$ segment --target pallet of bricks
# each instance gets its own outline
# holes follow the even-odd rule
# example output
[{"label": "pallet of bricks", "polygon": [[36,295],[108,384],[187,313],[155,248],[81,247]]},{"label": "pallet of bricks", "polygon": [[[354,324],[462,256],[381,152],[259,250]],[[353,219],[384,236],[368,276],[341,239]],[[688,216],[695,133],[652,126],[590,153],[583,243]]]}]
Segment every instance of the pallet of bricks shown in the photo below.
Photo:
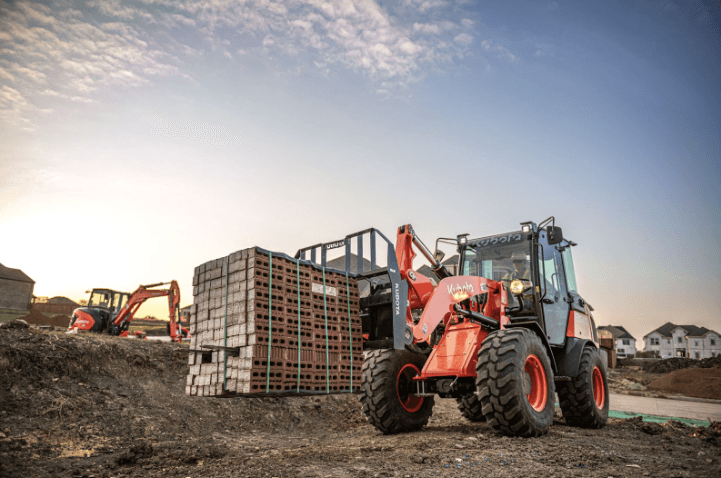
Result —
[{"label": "pallet of bricks", "polygon": [[256,394],[287,395],[356,392],[360,386],[363,359],[358,284],[353,275],[338,270],[323,268],[311,262],[254,247],[239,251],[196,267],[193,279],[194,302],[191,308],[190,323],[191,339],[186,394],[193,396],[218,396]]}]

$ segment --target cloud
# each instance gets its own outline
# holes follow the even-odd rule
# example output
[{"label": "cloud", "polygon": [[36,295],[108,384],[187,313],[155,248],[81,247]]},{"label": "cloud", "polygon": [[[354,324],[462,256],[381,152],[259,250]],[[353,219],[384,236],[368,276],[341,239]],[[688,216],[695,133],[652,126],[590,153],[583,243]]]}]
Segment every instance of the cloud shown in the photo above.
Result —
[{"label": "cloud", "polygon": [[46,89],[39,94],[59,98],[73,102],[88,103],[92,103],[95,101],[87,97],[75,96],[70,96],[50,89]]},{"label": "cloud", "polygon": [[[79,102],[92,102],[88,95],[102,87],[132,88],[147,83],[151,77],[179,74],[178,68],[166,60],[170,57],[157,46],[153,47],[143,37],[144,33],[124,22],[90,22],[82,12],[60,6],[56,8],[27,1],[0,2],[0,32],[0,46],[3,58],[0,62],[0,74],[10,85],[4,90],[3,117],[12,124],[33,125],[38,112],[48,111],[42,104],[50,98]],[[117,15],[123,18],[152,18],[135,9],[121,7],[119,2],[88,2],[87,7],[100,7],[103,13]],[[57,94],[47,94],[49,90]]]},{"label": "cloud", "polygon": [[35,130],[35,123],[28,118],[37,114],[42,114],[51,112],[53,110],[39,108],[26,99],[21,92],[7,85],[2,85],[0,88],[0,118],[12,125],[19,127],[24,130],[31,131]]},{"label": "cloud", "polygon": [[406,0],[405,4],[409,6],[413,6],[421,12],[426,12],[429,10],[436,9],[448,6],[448,2],[444,0]]},{"label": "cloud", "polygon": [[474,38],[470,35],[465,33],[462,33],[454,37],[454,41],[459,44],[464,45],[468,45],[472,43]]},{"label": "cloud", "polygon": [[500,56],[512,62],[516,62],[517,58],[516,56],[503,46],[496,44],[491,40],[485,40],[481,42],[481,47],[486,51],[495,53]]},{"label": "cloud", "polygon": [[[0,0],[0,79],[19,93],[27,103],[42,108],[44,101],[90,101],[111,87],[120,90],[141,87],[161,77],[190,77],[183,71],[184,59],[214,55],[229,63],[239,56],[268,59],[282,72],[314,71],[327,76],[335,69],[347,69],[366,77],[375,89],[392,92],[422,80],[431,72],[440,70],[465,56],[475,37],[473,14],[464,5],[443,0],[409,0],[381,4],[374,0],[69,0],[43,5],[27,0]],[[517,58],[503,47],[485,39],[481,49],[513,61]],[[32,107],[6,110],[29,115]]]}]

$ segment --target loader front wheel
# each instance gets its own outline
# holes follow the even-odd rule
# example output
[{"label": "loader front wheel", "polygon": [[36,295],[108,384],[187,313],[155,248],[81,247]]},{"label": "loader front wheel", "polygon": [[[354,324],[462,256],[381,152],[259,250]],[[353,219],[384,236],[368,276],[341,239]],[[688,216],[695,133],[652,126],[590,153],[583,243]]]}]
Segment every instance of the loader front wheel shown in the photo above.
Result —
[{"label": "loader front wheel", "polygon": [[476,393],[472,393],[458,398],[456,400],[458,404],[458,408],[466,419],[472,422],[483,422],[485,419],[483,415],[481,403]]},{"label": "loader front wheel", "polygon": [[539,337],[528,329],[506,329],[491,332],[484,341],[478,354],[476,383],[483,414],[492,427],[508,435],[527,437],[536,437],[546,433],[553,421],[555,402],[555,393],[553,373],[547,352]]},{"label": "loader front wheel", "polygon": [[363,411],[367,418],[368,422],[384,434],[391,434],[418,430],[427,424],[434,404],[434,397],[420,397],[415,394],[415,384],[412,378],[419,375],[427,357],[406,350],[382,349],[370,351],[365,360],[362,371],[362,379],[360,399],[363,405]]},{"label": "loader front wheel", "polygon": [[581,356],[578,373],[572,381],[560,383],[558,391],[560,406],[565,420],[568,425],[586,428],[601,428],[607,423],[609,407],[609,393],[606,372],[606,368],[600,353],[596,348],[586,347],[583,351]]}]

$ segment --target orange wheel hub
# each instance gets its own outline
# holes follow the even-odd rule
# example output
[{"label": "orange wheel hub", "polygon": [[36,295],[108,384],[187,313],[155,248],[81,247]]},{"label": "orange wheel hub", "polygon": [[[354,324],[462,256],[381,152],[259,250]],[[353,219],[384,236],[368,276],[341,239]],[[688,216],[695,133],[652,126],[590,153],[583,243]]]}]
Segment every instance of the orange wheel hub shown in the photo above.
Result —
[{"label": "orange wheel hub", "polygon": [[545,409],[548,397],[548,388],[545,370],[541,361],[536,355],[529,355],[526,359],[524,366],[524,390],[527,394],[528,402],[535,411],[540,412]]},{"label": "orange wheel hub", "polygon": [[398,374],[396,387],[398,398],[403,408],[407,411],[411,413],[417,412],[421,407],[423,403],[423,397],[418,397],[413,393],[415,384],[413,381],[413,377],[420,375],[420,370],[413,364],[405,364]]},{"label": "orange wheel hub", "polygon": [[603,376],[601,371],[598,367],[594,367],[592,374],[593,395],[596,406],[600,409],[604,408],[605,398],[605,390]]}]

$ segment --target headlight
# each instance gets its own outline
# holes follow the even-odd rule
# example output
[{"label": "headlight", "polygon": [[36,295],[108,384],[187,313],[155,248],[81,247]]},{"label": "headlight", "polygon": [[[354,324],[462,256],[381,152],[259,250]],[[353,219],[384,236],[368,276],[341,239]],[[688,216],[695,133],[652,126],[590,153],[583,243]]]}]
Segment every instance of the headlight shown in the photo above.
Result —
[{"label": "headlight", "polygon": [[513,295],[517,295],[521,294],[533,286],[529,281],[516,279],[512,281],[510,285],[510,289]]}]

